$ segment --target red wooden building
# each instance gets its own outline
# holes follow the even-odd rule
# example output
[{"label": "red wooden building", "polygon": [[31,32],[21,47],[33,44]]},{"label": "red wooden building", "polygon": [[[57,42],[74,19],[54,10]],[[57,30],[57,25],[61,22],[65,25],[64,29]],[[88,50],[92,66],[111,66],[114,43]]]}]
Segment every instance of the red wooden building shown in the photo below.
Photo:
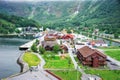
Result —
[{"label": "red wooden building", "polygon": [[77,55],[77,56],[80,62],[84,65],[95,67],[104,66],[106,63],[106,56],[102,53],[99,51],[95,49],[91,49],[90,47],[86,46],[83,47],[79,49],[78,48]]}]

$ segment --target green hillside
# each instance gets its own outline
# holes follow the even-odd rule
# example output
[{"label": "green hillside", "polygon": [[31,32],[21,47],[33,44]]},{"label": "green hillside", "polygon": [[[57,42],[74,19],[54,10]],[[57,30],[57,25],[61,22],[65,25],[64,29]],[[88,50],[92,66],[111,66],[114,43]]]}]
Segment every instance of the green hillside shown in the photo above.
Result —
[{"label": "green hillside", "polygon": [[30,26],[35,27],[39,27],[39,25],[36,21],[28,19],[22,17],[18,17],[13,15],[9,15],[3,14],[0,13],[0,33],[2,33],[6,34],[15,32],[15,29],[18,27],[26,27]]},{"label": "green hillside", "polygon": [[[120,33],[120,15],[119,17],[120,11],[120,1],[118,0],[81,0],[79,1],[56,1],[48,2],[50,1],[42,2],[33,3],[27,2],[18,2],[20,3],[14,2],[10,2],[0,1],[0,13],[6,13],[10,14],[24,17],[28,19],[32,19],[36,20],[45,27],[48,27],[61,30],[61,29],[65,28],[69,30],[71,29],[75,29],[78,32],[86,30],[90,32],[93,32],[94,29],[98,28],[100,31],[105,33],[119,35]],[[75,27],[77,28],[72,28]]]},{"label": "green hillside", "polygon": [[59,19],[61,19],[72,14],[72,12],[73,14],[78,4],[78,2],[72,1],[68,2],[60,1],[60,2],[58,1],[54,2],[56,1],[51,2],[47,1],[48,2],[39,2],[35,3],[27,2],[12,2],[0,1],[0,9],[1,7],[0,12],[2,13],[6,13],[10,14],[24,17],[29,18],[31,18],[37,20],[41,23],[45,22],[43,23],[53,22]]}]

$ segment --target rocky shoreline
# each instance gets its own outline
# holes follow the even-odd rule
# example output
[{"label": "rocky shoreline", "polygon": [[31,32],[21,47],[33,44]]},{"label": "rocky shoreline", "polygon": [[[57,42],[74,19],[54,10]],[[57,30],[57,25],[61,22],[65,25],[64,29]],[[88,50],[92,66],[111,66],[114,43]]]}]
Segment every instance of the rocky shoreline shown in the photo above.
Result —
[{"label": "rocky shoreline", "polygon": [[29,67],[27,63],[24,62],[22,58],[25,53],[26,52],[23,53],[18,57],[17,62],[20,66],[21,68],[19,73],[15,74],[12,75],[6,78],[0,79],[3,80],[7,80],[11,78],[22,74],[28,71],[29,71]]},{"label": "rocky shoreline", "polygon": [[23,73],[21,72],[25,72],[29,70],[29,68],[28,64],[24,62],[22,58],[25,53],[21,54],[17,61],[17,62],[20,66],[21,68],[20,72]]}]

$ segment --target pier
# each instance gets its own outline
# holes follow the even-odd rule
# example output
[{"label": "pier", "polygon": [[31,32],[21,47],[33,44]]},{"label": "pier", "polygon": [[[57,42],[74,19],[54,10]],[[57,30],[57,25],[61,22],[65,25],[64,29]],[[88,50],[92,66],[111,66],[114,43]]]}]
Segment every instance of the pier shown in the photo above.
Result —
[{"label": "pier", "polygon": [[25,43],[25,44],[20,46],[19,49],[20,50],[26,50],[30,48],[35,41],[35,39],[27,43]]}]

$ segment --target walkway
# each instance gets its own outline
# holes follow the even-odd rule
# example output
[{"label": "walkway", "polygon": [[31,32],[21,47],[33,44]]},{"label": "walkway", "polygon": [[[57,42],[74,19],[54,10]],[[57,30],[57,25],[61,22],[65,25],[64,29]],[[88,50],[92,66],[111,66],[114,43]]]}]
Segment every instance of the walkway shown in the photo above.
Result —
[{"label": "walkway", "polygon": [[82,74],[86,74],[85,73],[78,65],[75,59],[74,60],[74,56],[72,52],[73,48],[71,48],[69,44],[65,43],[62,43],[68,47],[68,52],[71,59],[74,65],[75,69],[76,69],[82,73]]},{"label": "walkway", "polygon": [[41,69],[39,70],[43,69],[44,65],[45,65],[45,61],[42,57],[42,56],[37,53],[33,53],[36,55],[40,58],[41,61],[39,65],[38,64],[38,69]]},{"label": "walkway", "polygon": [[45,71],[41,70],[37,71],[31,71],[33,72],[29,71],[27,72],[17,76],[10,78],[4,79],[7,80],[60,80],[58,79]]},{"label": "walkway", "polygon": [[35,41],[37,39],[35,39],[31,41],[26,43],[25,44],[20,46],[19,49],[22,50],[26,50],[30,48]]},{"label": "walkway", "polygon": [[120,61],[118,61],[114,59],[107,55],[107,59],[109,60],[113,63],[119,66],[120,66]]}]

